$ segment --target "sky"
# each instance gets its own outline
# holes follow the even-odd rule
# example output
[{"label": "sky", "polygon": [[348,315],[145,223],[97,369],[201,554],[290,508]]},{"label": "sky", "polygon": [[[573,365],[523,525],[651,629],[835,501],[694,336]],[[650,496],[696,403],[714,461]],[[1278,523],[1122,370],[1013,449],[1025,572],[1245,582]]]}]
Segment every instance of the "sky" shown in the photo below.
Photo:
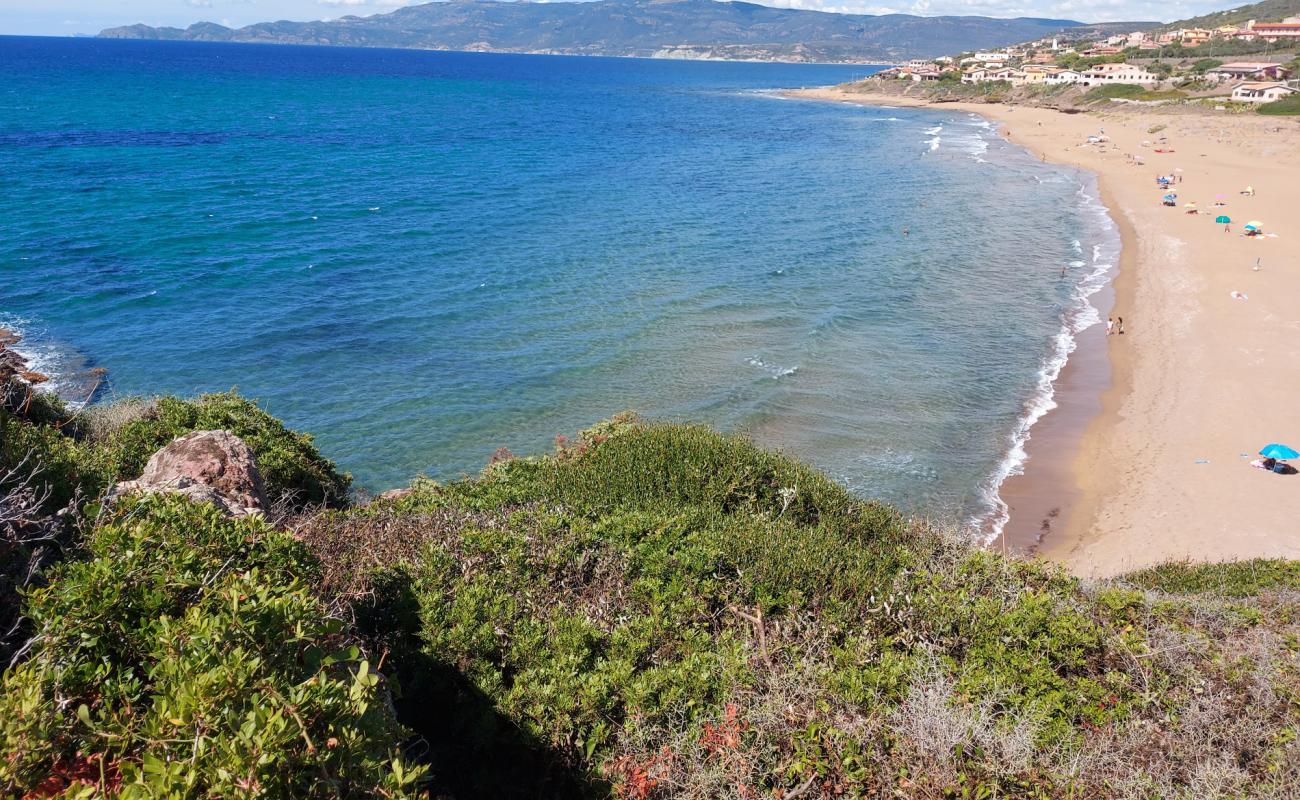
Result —
[{"label": "sky", "polygon": [[[427,0],[0,0],[0,34],[37,35],[93,34],[107,27],[137,23],[183,27],[197,21],[212,21],[234,27],[280,19],[303,20],[331,19],[350,14],[362,16],[390,11],[399,6],[418,4]],[[1004,17],[1030,16],[1081,20],[1087,22],[1126,20],[1151,20],[1170,21],[1243,4],[1229,0],[1001,0],[751,0],[771,6],[864,14],[907,13],[928,16],[953,14]]]}]

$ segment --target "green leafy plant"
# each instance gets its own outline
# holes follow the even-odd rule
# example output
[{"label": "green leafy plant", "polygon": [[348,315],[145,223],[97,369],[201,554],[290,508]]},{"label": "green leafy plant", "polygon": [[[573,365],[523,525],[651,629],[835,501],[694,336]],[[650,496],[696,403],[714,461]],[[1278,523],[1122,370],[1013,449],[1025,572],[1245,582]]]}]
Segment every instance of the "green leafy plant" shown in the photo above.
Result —
[{"label": "green leafy plant", "polygon": [[380,679],[302,581],[313,573],[311,558],[292,538],[257,521],[231,521],[212,508],[173,498],[149,498],[119,508],[114,519],[90,536],[87,559],[66,563],[27,601],[36,632],[31,657],[5,674],[0,702],[0,787],[19,793],[83,789],[140,796],[400,797],[414,794],[423,773],[397,753],[403,733],[386,709]]}]

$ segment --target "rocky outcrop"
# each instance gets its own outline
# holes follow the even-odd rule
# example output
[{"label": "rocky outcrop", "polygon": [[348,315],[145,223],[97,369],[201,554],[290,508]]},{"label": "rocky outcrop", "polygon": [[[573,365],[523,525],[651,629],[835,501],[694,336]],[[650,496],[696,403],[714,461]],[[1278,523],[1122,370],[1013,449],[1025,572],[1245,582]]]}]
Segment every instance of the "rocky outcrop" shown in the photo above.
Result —
[{"label": "rocky outcrop", "polygon": [[262,480],[256,466],[253,452],[242,440],[227,431],[214,430],[194,432],[178,438],[153,455],[139,478],[117,484],[109,493],[110,501],[127,493],[144,492],[178,494],[196,502],[210,502],[231,516],[238,517],[266,512],[268,505]]},{"label": "rocky outcrop", "polygon": [[48,380],[48,376],[29,370],[27,360],[20,354],[13,350],[10,346],[17,344],[21,341],[21,335],[0,326],[0,383],[6,382],[13,378],[17,378],[29,384],[35,384],[42,383]]}]

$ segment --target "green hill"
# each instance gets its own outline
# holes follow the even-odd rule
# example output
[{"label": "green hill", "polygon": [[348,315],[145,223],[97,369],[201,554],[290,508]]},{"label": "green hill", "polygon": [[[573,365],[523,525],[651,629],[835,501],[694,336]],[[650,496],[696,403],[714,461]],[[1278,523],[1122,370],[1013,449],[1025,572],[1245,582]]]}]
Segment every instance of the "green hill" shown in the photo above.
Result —
[{"label": "green hill", "polygon": [[1261,2],[1181,20],[1163,26],[1157,30],[1172,30],[1182,28],[1213,28],[1225,25],[1239,25],[1253,19],[1262,22],[1274,22],[1288,17],[1300,15],[1300,0],[1264,0]]},{"label": "green hill", "polygon": [[400,7],[388,13],[309,22],[282,21],[261,23],[235,29],[204,21],[185,29],[131,25],[104,30],[100,37],[268,43],[650,57],[661,56],[802,61],[863,62],[936,56],[966,49],[984,49],[1047,36],[1083,24],[1068,20],[1029,18],[1004,19],[975,16],[937,16],[844,14],[711,0],[597,0],[593,2],[500,2],[496,0],[452,0]]},{"label": "green hill", "polygon": [[[848,492],[807,466],[705,428],[613,419],[535,459],[501,455],[475,479],[443,485],[418,480],[404,496],[338,507],[285,509],[276,528],[262,518],[236,521],[178,499],[146,498],[98,508],[94,491],[126,470],[108,456],[163,430],[155,405],[100,411],[89,423],[18,393],[0,411],[1,520],[15,520],[4,554],[9,590],[38,545],[33,529],[62,542],[62,558],[45,558],[22,600],[21,634],[0,695],[0,787],[6,795],[385,797],[837,798],[844,797],[1294,797],[1300,786],[1300,564],[1273,560],[1204,567],[1170,565],[1116,581],[1084,584],[1055,567],[987,552]],[[341,478],[300,435],[276,426],[248,401],[226,395],[178,404],[200,425],[219,410],[282,469],[278,485],[289,492]],[[33,481],[73,500],[61,518],[13,481],[40,463]]]}]

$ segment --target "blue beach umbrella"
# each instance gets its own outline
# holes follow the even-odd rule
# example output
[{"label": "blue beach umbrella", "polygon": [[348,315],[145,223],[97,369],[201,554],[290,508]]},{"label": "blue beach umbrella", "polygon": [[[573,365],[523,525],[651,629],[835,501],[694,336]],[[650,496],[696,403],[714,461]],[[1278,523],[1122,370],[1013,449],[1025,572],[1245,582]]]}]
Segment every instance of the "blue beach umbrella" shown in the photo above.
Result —
[{"label": "blue beach umbrella", "polygon": [[1300,458],[1300,452],[1284,444],[1273,443],[1266,446],[1260,451],[1260,455],[1266,458],[1272,458],[1282,460],[1286,460]]},{"label": "blue beach umbrella", "polygon": [[1161,199],[1171,202],[1177,200],[1177,196],[1174,194],[1167,194]]},{"label": "blue beach umbrella", "polygon": [[1231,218],[1225,215],[1221,215],[1215,218],[1215,222],[1221,224],[1227,224],[1231,222]]}]

